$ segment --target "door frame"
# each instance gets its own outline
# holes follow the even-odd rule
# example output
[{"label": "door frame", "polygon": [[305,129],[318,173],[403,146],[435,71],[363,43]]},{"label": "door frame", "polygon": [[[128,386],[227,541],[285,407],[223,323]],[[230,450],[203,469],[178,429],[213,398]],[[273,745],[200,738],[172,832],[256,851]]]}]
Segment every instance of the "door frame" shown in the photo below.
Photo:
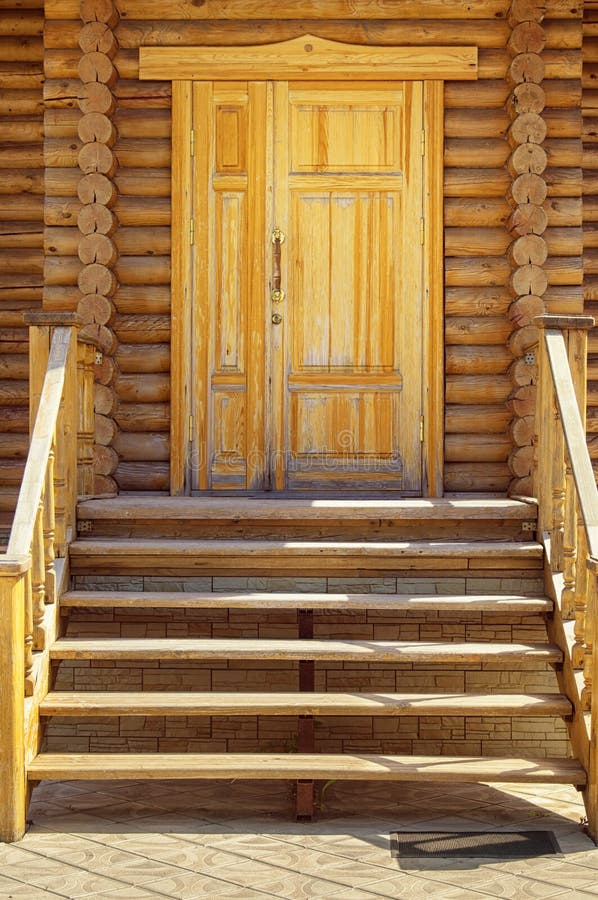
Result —
[{"label": "door frame", "polygon": [[395,47],[346,44],[309,35],[274,44],[214,47],[140,47],[140,80],[172,80],[172,143],[171,410],[170,495],[189,494],[191,415],[192,330],[191,325],[192,295],[193,215],[192,178],[194,145],[192,127],[192,81],[206,81],[287,80],[387,81],[422,80],[424,100],[424,129],[422,133],[422,153],[424,157],[424,215],[422,226],[424,277],[422,353],[423,380],[422,465],[422,496],[438,497],[443,495],[444,391],[444,292],[443,221],[444,79],[475,80],[477,76],[477,47]]}]

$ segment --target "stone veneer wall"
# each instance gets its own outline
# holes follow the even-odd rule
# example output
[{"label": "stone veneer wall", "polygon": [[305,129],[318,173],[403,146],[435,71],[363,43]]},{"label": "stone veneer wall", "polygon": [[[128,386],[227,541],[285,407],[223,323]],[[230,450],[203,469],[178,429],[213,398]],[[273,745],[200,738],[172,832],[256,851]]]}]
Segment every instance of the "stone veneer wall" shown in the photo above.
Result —
[{"label": "stone veneer wall", "polygon": [[[321,752],[512,755],[555,756],[568,754],[566,731],[560,718],[453,717],[316,717],[316,749]],[[107,752],[195,751],[200,752],[292,752],[296,747],[296,717],[141,717],[50,720],[47,733],[47,748],[54,751]],[[129,663],[64,661],[59,668],[56,690],[237,691],[298,690],[298,664],[290,662]],[[316,664],[316,691],[446,691],[557,692],[556,678],[548,665],[530,664],[511,672],[498,666],[474,664],[460,667],[351,663]],[[332,578],[286,579],[203,577],[199,578],[115,577],[84,576],[76,579],[76,588],[107,590],[287,590],[333,592],[378,592],[413,591],[421,593],[542,592],[537,578],[393,578],[350,579]],[[252,610],[189,610],[153,611],[128,609],[72,612],[68,629],[69,636],[292,638],[298,635],[295,612],[268,612],[258,618]],[[454,640],[541,641],[547,639],[542,616],[468,615],[377,612],[315,613],[315,636],[364,640]]]}]

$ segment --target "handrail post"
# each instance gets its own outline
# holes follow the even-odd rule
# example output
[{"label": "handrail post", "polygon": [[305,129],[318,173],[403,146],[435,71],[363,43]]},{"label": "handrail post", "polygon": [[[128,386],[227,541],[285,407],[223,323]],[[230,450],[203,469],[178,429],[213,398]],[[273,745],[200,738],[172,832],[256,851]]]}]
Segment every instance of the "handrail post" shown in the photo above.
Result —
[{"label": "handrail post", "polygon": [[87,496],[93,494],[94,488],[94,434],[95,430],[94,413],[94,376],[95,346],[89,339],[79,336],[77,364],[79,413],[78,426],[78,462],[77,483],[79,496]]},{"label": "handrail post", "polygon": [[24,739],[24,693],[25,657],[24,650],[25,628],[25,573],[30,564],[29,557],[22,560],[3,560],[0,569],[0,646],[4,650],[0,655],[0,747],[0,841],[16,841],[24,835],[25,827],[27,785],[26,780]]}]

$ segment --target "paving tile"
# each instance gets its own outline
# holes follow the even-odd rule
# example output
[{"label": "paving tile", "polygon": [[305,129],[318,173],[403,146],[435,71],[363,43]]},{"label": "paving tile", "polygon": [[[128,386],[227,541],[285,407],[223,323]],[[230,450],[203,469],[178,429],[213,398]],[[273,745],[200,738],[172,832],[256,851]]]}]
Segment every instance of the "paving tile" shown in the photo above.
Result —
[{"label": "paving tile", "polygon": [[24,898],[24,900],[37,900],[54,898],[65,895],[59,895],[55,893],[37,888],[25,883],[0,875],[0,897],[4,897],[9,898],[13,897]]},{"label": "paving tile", "polygon": [[267,895],[247,887],[238,885],[224,879],[214,878],[203,875],[187,874],[179,876],[161,879],[148,886],[154,891],[179,900],[194,900],[194,898],[207,898],[221,896],[229,900],[254,900],[254,898],[262,898]]}]

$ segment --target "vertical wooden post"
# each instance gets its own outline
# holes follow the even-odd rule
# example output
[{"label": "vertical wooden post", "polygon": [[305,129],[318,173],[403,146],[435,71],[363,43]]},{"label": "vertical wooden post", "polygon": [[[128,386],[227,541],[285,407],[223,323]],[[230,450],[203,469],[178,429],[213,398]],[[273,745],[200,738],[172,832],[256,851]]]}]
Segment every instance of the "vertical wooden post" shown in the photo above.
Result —
[{"label": "vertical wooden post", "polygon": [[79,420],[77,388],[77,340],[72,340],[70,345],[66,364],[63,400],[63,409],[64,413],[63,428],[64,437],[63,448],[65,467],[65,517],[66,539],[68,543],[73,538],[76,526],[76,506],[78,497],[77,488],[77,451]]},{"label": "vertical wooden post", "polygon": [[554,396],[544,334],[541,329],[539,347],[538,403],[536,419],[536,437],[535,441],[536,449],[535,491],[538,502],[538,531],[540,538],[543,533],[552,529],[552,470],[553,448],[552,449],[554,418],[553,414],[554,404]]},{"label": "vertical wooden post", "polygon": [[29,568],[24,576],[24,672],[25,696],[29,697],[33,695],[34,688],[33,671],[33,602],[31,582],[31,569]]},{"label": "vertical wooden post", "polygon": [[77,481],[79,497],[93,494],[94,484],[94,370],[95,348],[90,342],[80,337],[78,342],[77,363],[79,413],[78,418],[78,460]]},{"label": "vertical wooden post", "polygon": [[551,425],[552,437],[552,493],[551,566],[553,572],[563,572],[564,566],[565,501],[566,495],[565,445],[563,431],[558,410],[553,406],[552,413],[553,417]]},{"label": "vertical wooden post", "polygon": [[32,585],[33,631],[33,649],[42,652],[45,648],[45,634],[43,623],[45,612],[45,565],[43,519],[43,501],[38,508],[36,518],[31,549],[32,561]]},{"label": "vertical wooden post", "polygon": [[584,525],[580,523],[578,527],[578,552],[579,560],[576,572],[575,599],[575,612],[574,633],[575,641],[571,649],[572,666],[577,669],[582,669],[584,664],[586,623],[587,611],[588,582],[590,577],[587,564],[588,555],[587,538]]},{"label": "vertical wooden post", "polygon": [[598,612],[598,586],[597,582],[598,562],[591,559],[587,559],[588,577],[587,609],[585,623],[586,625],[584,639],[583,670],[584,686],[581,693],[582,709],[591,710],[593,700],[594,674],[593,668],[594,662],[594,642],[596,635],[596,616]]},{"label": "vertical wooden post", "polygon": [[51,335],[49,325],[33,325],[30,327],[29,342],[29,394],[30,398],[29,407],[30,434],[32,434],[38,409],[49,356]]},{"label": "vertical wooden post", "polygon": [[54,543],[55,539],[55,514],[54,481],[55,444],[54,442],[49,454],[44,493],[44,512],[43,527],[45,570],[45,603],[54,603],[56,599],[56,579]]},{"label": "vertical wooden post", "polygon": [[24,576],[29,560],[2,563],[0,574],[0,683],[0,804],[0,841],[8,842],[18,840],[23,836],[25,829],[26,799],[26,780],[24,746],[24,633],[25,581]]}]

